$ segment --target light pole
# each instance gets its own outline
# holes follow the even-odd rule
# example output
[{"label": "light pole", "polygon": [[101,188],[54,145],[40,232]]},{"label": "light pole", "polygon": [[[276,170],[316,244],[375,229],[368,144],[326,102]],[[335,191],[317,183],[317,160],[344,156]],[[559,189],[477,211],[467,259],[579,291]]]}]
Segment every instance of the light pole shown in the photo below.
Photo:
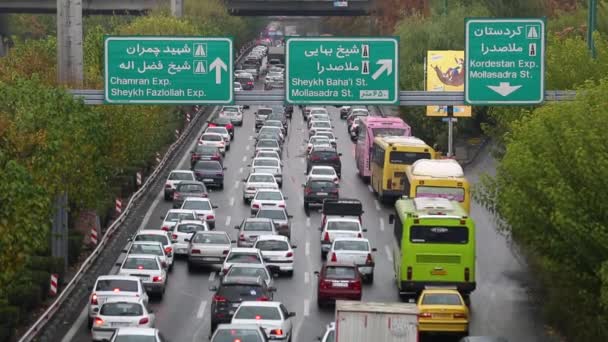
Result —
[{"label": "light pole", "polygon": [[589,0],[588,19],[587,40],[588,48],[591,53],[592,58],[596,58],[596,51],[593,39],[593,33],[595,30],[597,18],[597,0]]}]

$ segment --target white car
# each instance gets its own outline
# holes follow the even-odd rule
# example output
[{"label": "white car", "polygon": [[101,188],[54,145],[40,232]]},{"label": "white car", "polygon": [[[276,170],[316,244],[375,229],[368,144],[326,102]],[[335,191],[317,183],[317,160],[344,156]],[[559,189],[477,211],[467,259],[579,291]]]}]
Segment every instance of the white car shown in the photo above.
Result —
[{"label": "white car", "polygon": [[335,322],[331,322],[326,326],[326,330],[324,334],[320,339],[321,342],[334,342],[335,340]]},{"label": "white car", "polygon": [[292,323],[290,318],[295,316],[296,314],[287,310],[284,305],[279,302],[274,301],[270,302],[254,301],[243,301],[232,317],[231,324],[246,324],[257,325],[263,328],[267,336],[272,340],[277,340],[290,341],[292,337]]},{"label": "white car", "polygon": [[143,284],[145,289],[149,294],[153,293],[158,295],[161,299],[163,297],[165,290],[167,278],[166,270],[159,257],[152,255],[131,254],[126,256],[122,263],[118,262],[117,265],[121,265],[118,272],[119,275],[129,275],[139,277]]},{"label": "white car", "polygon": [[298,247],[290,244],[288,237],[280,235],[260,235],[257,239],[253,247],[259,249],[261,252],[265,263],[269,269],[281,272],[286,272],[289,277],[293,276],[294,268],[294,258],[295,254],[293,249]]},{"label": "white car", "polygon": [[163,266],[168,268],[170,271],[172,268],[172,264],[169,263],[167,256],[162,243],[154,241],[133,241],[123,252],[130,254],[155,255],[159,257]]},{"label": "white car", "polygon": [[191,197],[187,197],[184,201],[180,209],[189,210],[193,210],[196,214],[199,220],[204,220],[207,224],[210,229],[215,229],[215,225],[216,217],[214,209],[218,208],[218,206],[212,204],[210,198]]},{"label": "white car", "polygon": [[220,118],[221,117],[225,117],[229,119],[230,119],[233,124],[238,126],[242,126],[243,122],[243,108],[240,106],[236,105],[234,106],[223,106],[219,113]]},{"label": "white car", "polygon": [[183,220],[173,227],[171,234],[171,239],[174,247],[175,255],[187,255],[188,251],[189,241],[196,232],[201,231],[209,231],[209,227],[207,225],[204,221],[196,220]]},{"label": "white car", "polygon": [[332,181],[337,184],[339,183],[339,178],[334,168],[330,166],[320,166],[316,165],[318,166],[313,166],[307,176],[307,182],[311,180],[327,180]]},{"label": "white car", "polygon": [[267,134],[271,134],[277,137],[282,143],[284,140],[283,128],[280,127],[262,126],[258,132],[258,136],[267,135]]},{"label": "white car", "polygon": [[330,249],[334,239],[343,237],[356,238],[362,238],[363,234],[362,233],[367,231],[367,229],[362,228],[360,221],[356,218],[346,217],[331,217],[326,219],[325,224],[322,228],[318,228],[321,230],[321,254],[323,258]]},{"label": "white car", "polygon": [[200,145],[207,146],[211,146],[218,147],[218,148],[223,155],[225,154],[226,150],[226,143],[224,138],[223,135],[215,133],[205,133],[201,135],[201,136],[198,143]]},{"label": "white car", "polygon": [[255,214],[259,209],[269,207],[275,207],[286,208],[286,201],[287,197],[283,196],[281,190],[275,189],[259,189],[255,194],[251,202],[250,208],[251,210],[251,214]]},{"label": "white car", "polygon": [[[331,122],[328,118],[322,117],[324,118],[319,118],[318,116],[320,114],[317,114],[317,116],[315,118],[313,118],[309,119],[308,124],[308,129],[312,128],[314,126],[312,125],[317,125],[322,122],[325,123],[329,124],[330,125],[326,127],[331,127],[332,123]],[[322,124],[324,125],[326,124]]]},{"label": "white car", "polygon": [[308,121],[327,121],[331,122],[331,118],[330,118],[329,114],[323,113],[317,113],[310,115],[310,120]]},{"label": "white car", "polygon": [[315,136],[323,137],[327,137],[330,141],[331,145],[332,145],[335,147],[337,147],[337,138],[332,131],[325,130],[318,130]]},{"label": "white car", "polygon": [[170,209],[163,218],[163,216],[160,217],[163,221],[160,229],[167,232],[171,231],[174,226],[179,222],[183,220],[197,220],[197,216],[195,210],[174,209]]},{"label": "white car", "polygon": [[227,277],[261,277],[266,283],[268,287],[273,287],[273,279],[271,274],[266,266],[262,264],[244,264],[236,263],[231,265],[227,272],[222,276]]},{"label": "white car", "polygon": [[351,264],[355,264],[364,279],[371,283],[373,283],[375,262],[372,254],[378,250],[371,247],[368,238],[335,238],[329,251],[328,258],[331,262],[335,262]]},{"label": "white car", "polygon": [[278,169],[279,172],[274,172],[272,173],[278,183],[279,187],[282,187],[283,180],[282,177],[282,165],[280,159],[272,158],[255,158],[249,166],[255,169],[260,169],[267,168],[272,169],[276,171]]},{"label": "white car", "polygon": [[327,145],[331,145],[330,141],[327,137],[314,135],[310,137],[307,144],[307,154],[308,152],[309,154],[312,149],[313,145],[318,144]]},{"label": "white car", "polygon": [[310,129],[308,133],[310,138],[310,136],[320,135],[319,134],[319,133],[324,132],[332,132],[333,134],[333,128],[321,127],[314,127]]},{"label": "white car", "polygon": [[109,342],[124,342],[135,341],[158,342],[164,342],[168,341],[166,337],[156,328],[135,328],[127,327],[125,328],[118,328],[113,336],[112,340]]},{"label": "white car", "polygon": [[273,139],[261,139],[257,141],[255,148],[255,153],[258,153],[262,151],[266,151],[275,152],[278,154],[282,153],[281,152],[281,146],[277,140]]},{"label": "white car", "polygon": [[261,189],[279,189],[279,185],[273,175],[268,173],[251,173],[247,179],[243,180],[245,183],[243,189],[243,199],[246,204],[254,197],[256,192]]},{"label": "white car", "polygon": [[241,263],[252,264],[261,264],[265,265],[262,254],[259,249],[253,248],[233,247],[235,248],[231,248],[222,266],[222,274],[225,274],[232,265],[233,264]]},{"label": "white car", "polygon": [[174,259],[173,249],[173,245],[167,232],[163,230],[142,230],[133,237],[129,239],[129,242],[146,241],[153,241],[158,242],[162,244],[165,251],[167,257],[167,261],[170,269],[173,267]]},{"label": "white car", "polygon": [[208,127],[203,135],[206,134],[212,134],[210,133],[218,134],[222,136],[225,142],[225,144],[226,150],[230,150],[230,145],[231,137],[228,131],[225,127],[221,126],[216,126],[214,127]]},{"label": "white car", "polygon": [[310,118],[312,115],[317,114],[324,114],[329,115],[329,114],[326,108],[322,107],[311,107],[309,111],[308,117]]},{"label": "white car", "polygon": [[221,265],[224,263],[225,259],[232,247],[233,242],[227,233],[222,231],[201,231],[196,233],[193,237],[189,239],[188,254],[188,271],[193,270],[194,266],[210,266]]},{"label": "white car", "polygon": [[[255,154],[254,159],[259,158],[272,158],[276,159],[281,160],[281,157],[278,152],[266,150],[261,150]],[[281,166],[283,166],[283,164],[281,161]]]},{"label": "white car", "polygon": [[138,327],[149,328],[154,327],[155,315],[148,310],[146,305],[140,298],[126,297],[118,297],[116,298],[109,298],[107,302],[102,305],[98,313],[94,319],[93,325],[91,329],[93,341],[109,341],[112,337],[116,329],[120,327]]},{"label": "white car", "polygon": [[99,311],[100,305],[104,304],[109,298],[116,297],[126,297],[141,298],[144,303],[147,304],[149,300],[148,296],[141,281],[138,277],[117,275],[103,275],[98,277],[93,287],[90,288],[91,292],[88,303],[88,326],[91,327],[95,316]]},{"label": "white car", "polygon": [[177,184],[182,181],[196,181],[196,178],[194,172],[190,170],[172,170],[169,174],[165,183],[164,192],[164,199],[167,201],[172,200],[173,196],[173,193],[176,188]]},{"label": "white car", "polygon": [[327,121],[314,121],[310,124],[309,129],[309,130],[321,128],[331,129],[333,128],[331,122]]},{"label": "white car", "polygon": [[[237,82],[233,82],[234,92],[239,92],[243,91],[243,89],[241,83]],[[236,72],[235,73],[236,75]]]}]

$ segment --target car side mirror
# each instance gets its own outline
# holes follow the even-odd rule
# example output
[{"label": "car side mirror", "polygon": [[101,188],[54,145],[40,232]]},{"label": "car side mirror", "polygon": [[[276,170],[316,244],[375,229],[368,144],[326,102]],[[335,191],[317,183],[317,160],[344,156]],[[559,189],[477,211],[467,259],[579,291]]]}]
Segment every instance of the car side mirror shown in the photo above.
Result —
[{"label": "car side mirror", "polygon": [[188,238],[185,238],[184,240],[185,242],[189,242],[192,240]]},{"label": "car side mirror", "polygon": [[247,164],[247,167],[251,167],[251,164]]},{"label": "car side mirror", "polygon": [[295,216],[292,215],[288,215],[288,218],[293,218]]},{"label": "car side mirror", "polygon": [[321,272],[317,271],[312,272],[317,276],[321,275],[320,274],[320,273]]},{"label": "car side mirror", "polygon": [[216,291],[218,290],[217,286],[210,286],[209,289],[209,291]]},{"label": "car side mirror", "polygon": [[305,188],[306,186],[306,184],[302,184],[302,187]]},{"label": "car side mirror", "polygon": [[364,228],[365,229],[362,229],[363,232],[367,232],[368,230]]},{"label": "car side mirror", "polygon": [[167,268],[168,267],[167,263],[163,261],[162,263],[161,261],[161,264],[163,268]]},{"label": "car side mirror", "polygon": [[212,208],[215,209],[219,208],[219,206],[217,205],[212,205]]},{"label": "car side mirror", "polygon": [[196,152],[193,150],[191,150],[190,153],[193,154]]},{"label": "car side mirror", "polygon": [[288,317],[295,317],[296,315],[296,313],[294,312],[289,312],[288,315]]},{"label": "car side mirror", "polygon": [[321,336],[317,336],[316,339],[318,341],[322,341],[322,337]]},{"label": "car side mirror", "polygon": [[323,227],[319,227],[318,229],[319,231],[323,231]]},{"label": "car side mirror", "polygon": [[284,196],[284,199],[287,200],[289,198],[286,196]]},{"label": "car side mirror", "polygon": [[239,225],[235,225],[234,228],[234,229],[238,229],[236,230],[240,229],[240,226]]},{"label": "car side mirror", "polygon": [[373,252],[377,252],[377,248],[372,248],[371,251]]},{"label": "car side mirror", "polygon": [[292,249],[296,249],[297,247],[297,245],[292,245],[291,247]]},{"label": "car side mirror", "polygon": [[395,218],[394,214],[390,214],[389,217],[389,224],[393,224],[395,220]]},{"label": "car side mirror", "polygon": [[338,153],[338,156],[342,156],[342,153]]},{"label": "car side mirror", "polygon": [[162,216],[159,217],[161,218],[159,219],[164,220],[164,217]]},{"label": "car side mirror", "polygon": [[236,243],[238,241],[235,240],[231,240],[231,243]]}]

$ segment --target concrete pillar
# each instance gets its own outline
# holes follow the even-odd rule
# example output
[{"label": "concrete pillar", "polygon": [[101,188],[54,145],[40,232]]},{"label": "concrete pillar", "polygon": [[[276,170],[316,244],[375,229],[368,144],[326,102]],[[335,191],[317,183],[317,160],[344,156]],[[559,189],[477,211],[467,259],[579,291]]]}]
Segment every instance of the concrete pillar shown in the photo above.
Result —
[{"label": "concrete pillar", "polygon": [[181,18],[184,14],[184,0],[171,0],[171,12],[174,17]]},{"label": "concrete pillar", "polygon": [[83,86],[83,37],[82,14],[82,0],[57,0],[57,42],[58,76],[58,83],[77,88]]}]

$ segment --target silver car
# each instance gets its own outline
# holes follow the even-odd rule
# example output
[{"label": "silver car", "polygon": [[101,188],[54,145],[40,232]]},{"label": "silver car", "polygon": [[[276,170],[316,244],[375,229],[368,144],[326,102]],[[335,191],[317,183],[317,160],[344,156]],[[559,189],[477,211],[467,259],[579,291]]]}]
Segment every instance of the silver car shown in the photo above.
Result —
[{"label": "silver car", "polygon": [[122,263],[119,262],[116,264],[121,266],[118,272],[119,275],[127,275],[139,277],[144,285],[144,287],[148,293],[156,293],[161,299],[163,296],[165,291],[167,276],[166,269],[161,262],[159,257],[152,255],[128,254]]},{"label": "silver car", "polygon": [[274,170],[273,175],[279,186],[282,187],[283,180],[282,173],[282,167],[280,159],[270,158],[255,158],[249,166],[257,169],[262,168],[269,168]]},{"label": "silver car", "polygon": [[244,264],[236,263],[232,264],[224,276],[225,277],[251,277],[255,278],[260,277],[265,281],[268,287],[273,286],[273,279],[271,274],[269,270],[265,265],[259,264]]},{"label": "silver car", "polygon": [[290,218],[292,218],[292,215],[288,215],[285,208],[275,207],[266,207],[258,210],[255,218],[266,218],[272,220],[279,234],[285,236],[290,239],[291,237]]},{"label": "silver car", "polygon": [[290,318],[296,316],[296,312],[289,312],[284,305],[279,302],[274,301],[270,302],[252,301],[243,301],[232,317],[231,324],[255,324],[262,327],[271,340],[280,340],[289,341],[292,337],[292,323]]},{"label": "silver car", "polygon": [[95,318],[91,331],[93,341],[107,341],[111,339],[115,332],[120,327],[133,327],[150,328],[154,327],[155,319],[155,315],[149,310],[144,302],[140,298],[128,297],[118,297],[114,298],[109,298],[107,302],[103,304]]},{"label": "silver car", "polygon": [[258,153],[262,151],[270,151],[278,153],[280,156],[281,152],[281,146],[277,139],[259,139],[256,144],[255,149],[255,153]]},{"label": "silver car", "polygon": [[188,253],[188,269],[191,270],[196,266],[205,266],[222,265],[231,249],[233,241],[232,241],[227,233],[222,231],[199,231],[189,240]]},{"label": "silver car", "polygon": [[269,173],[251,173],[248,178],[243,180],[245,184],[243,188],[243,199],[246,204],[254,197],[256,192],[260,189],[278,189],[279,187],[277,182],[273,175]]},{"label": "silver car", "polygon": [[259,236],[266,235],[276,235],[277,232],[273,223],[271,219],[261,218],[262,219],[252,218],[245,218],[240,225],[237,225],[233,228],[239,231],[238,236],[239,234],[237,245],[239,247],[252,247]]},{"label": "silver car", "polygon": [[167,267],[170,271],[172,268],[172,264],[169,264],[168,258],[161,242],[151,241],[135,241],[130,244],[128,249],[122,250],[128,254],[141,254],[158,256],[165,267]]}]

